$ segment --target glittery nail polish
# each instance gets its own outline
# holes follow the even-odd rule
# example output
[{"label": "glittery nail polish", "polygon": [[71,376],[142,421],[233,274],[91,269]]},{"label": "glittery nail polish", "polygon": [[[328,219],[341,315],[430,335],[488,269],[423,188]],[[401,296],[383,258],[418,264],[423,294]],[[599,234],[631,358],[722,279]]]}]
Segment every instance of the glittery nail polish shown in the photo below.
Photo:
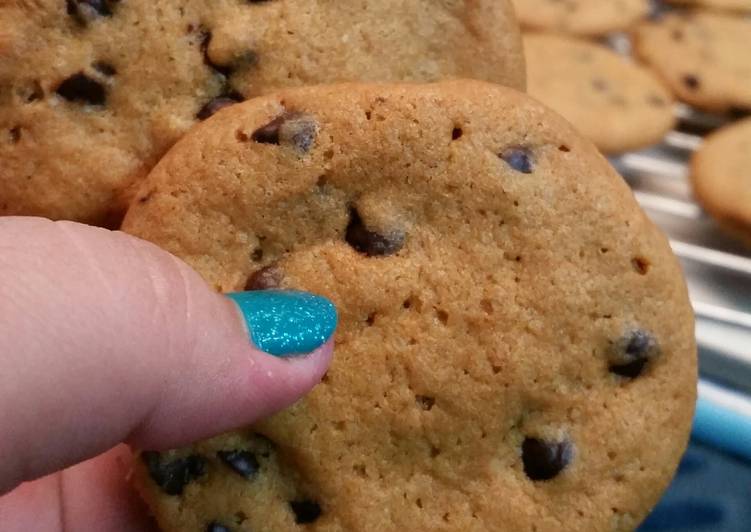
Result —
[{"label": "glittery nail polish", "polygon": [[326,298],[306,292],[279,290],[264,290],[260,291],[237,292],[226,295],[237,304],[245,320],[251,340],[260,350],[275,356],[282,357],[306,354],[321,346],[332,336],[337,324],[337,313],[333,304]]}]

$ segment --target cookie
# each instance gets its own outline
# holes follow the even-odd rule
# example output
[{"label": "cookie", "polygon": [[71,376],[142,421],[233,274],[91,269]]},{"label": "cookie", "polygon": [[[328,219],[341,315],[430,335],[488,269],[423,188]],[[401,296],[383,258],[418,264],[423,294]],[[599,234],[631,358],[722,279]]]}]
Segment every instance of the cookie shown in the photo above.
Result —
[{"label": "cookie", "polygon": [[337,306],[340,318],[333,363],[320,385],[292,407],[256,425],[182,449],[142,455],[135,479],[164,531],[259,531],[534,530],[543,531],[632,530],[667,486],[686,443],[694,404],[696,364],[692,314],[679,268],[666,240],[639,209],[628,187],[593,146],[558,116],[524,94],[476,80],[426,85],[344,85],[287,90],[221,111],[182,138],[153,169],[126,215],[124,230],[161,246],[188,261],[217,290],[300,288],[328,296]]},{"label": "cookie", "polygon": [[625,30],[649,13],[650,8],[648,0],[512,0],[522,26],[529,29],[551,31],[584,36],[597,36],[616,31]]},{"label": "cookie", "polygon": [[635,51],[666,83],[678,98],[703,110],[721,112],[734,109],[751,110],[751,55],[747,53],[751,31],[751,20],[732,16],[707,12],[676,12],[667,14],[658,21],[646,23],[638,27],[635,32]]},{"label": "cookie", "polygon": [[751,117],[717,131],[705,139],[699,150],[693,156],[691,166],[691,179],[695,195],[704,208],[723,225],[751,242]]},{"label": "cookie", "polygon": [[751,11],[751,0],[666,0],[671,4],[695,6],[736,11]]},{"label": "cookie", "polygon": [[548,34],[531,33],[523,38],[527,62],[528,93],[563,115],[582,133],[589,138],[605,153],[617,153],[647,146],[659,142],[675,123],[672,107],[672,95],[649,71],[601,45],[582,40]]},{"label": "cookie", "polygon": [[362,2],[283,0],[212,2],[194,0],[170,1],[64,0],[12,1],[0,2],[0,215],[24,214],[116,225],[134,188],[167,149],[191,126],[222,107],[279,87],[352,80],[433,80],[456,77],[473,77],[524,88],[524,67],[518,30],[509,0],[458,2],[451,0],[378,0]]}]

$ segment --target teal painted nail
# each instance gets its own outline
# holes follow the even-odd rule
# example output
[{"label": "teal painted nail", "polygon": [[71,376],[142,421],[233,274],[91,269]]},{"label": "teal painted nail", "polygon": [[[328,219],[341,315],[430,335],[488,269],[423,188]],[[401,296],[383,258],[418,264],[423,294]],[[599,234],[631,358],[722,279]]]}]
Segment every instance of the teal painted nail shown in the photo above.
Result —
[{"label": "teal painted nail", "polygon": [[226,295],[235,302],[243,314],[252,342],[261,350],[272,355],[280,357],[309,353],[324,344],[332,335],[336,327],[338,319],[334,305],[326,298],[306,292],[275,290],[254,291],[230,293]]}]

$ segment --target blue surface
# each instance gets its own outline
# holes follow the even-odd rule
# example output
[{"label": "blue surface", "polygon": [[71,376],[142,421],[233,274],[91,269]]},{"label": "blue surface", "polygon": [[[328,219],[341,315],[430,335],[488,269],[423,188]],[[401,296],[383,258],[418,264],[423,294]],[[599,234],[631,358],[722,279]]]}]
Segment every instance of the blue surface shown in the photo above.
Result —
[{"label": "blue surface", "polygon": [[719,451],[712,447],[693,440],[682,461],[673,483],[659,504],[640,528],[638,532],[751,532],[751,461],[744,460]]},{"label": "blue surface", "polygon": [[257,290],[225,294],[235,302],[243,315],[252,341],[260,350],[275,356],[290,356],[310,353],[325,343],[335,331],[338,318],[336,309],[330,301],[324,297],[305,292],[286,290]]},{"label": "blue surface", "polygon": [[746,417],[734,411],[700,397],[697,403],[692,432],[693,439],[751,461],[751,418]]}]

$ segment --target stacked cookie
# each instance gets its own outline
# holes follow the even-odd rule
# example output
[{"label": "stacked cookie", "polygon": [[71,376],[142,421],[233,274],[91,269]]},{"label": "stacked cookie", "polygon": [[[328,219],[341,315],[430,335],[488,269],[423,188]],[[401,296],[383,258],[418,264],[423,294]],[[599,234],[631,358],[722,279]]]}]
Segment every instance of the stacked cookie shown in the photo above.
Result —
[{"label": "stacked cookie", "polygon": [[281,87],[351,80],[390,80],[423,81],[461,77],[483,79],[524,89],[524,69],[518,33],[509,3],[484,0],[467,5],[429,0],[384,0],[353,3],[326,1],[286,0],[207,3],[196,0],[156,2],[101,0],[47,0],[0,3],[0,214],[35,215],[117,226],[136,186],[167,149],[189,128],[219,108]]},{"label": "stacked cookie", "polygon": [[[267,420],[179,450],[141,452],[134,481],[164,531],[579,530],[633,530],[645,516],[671,479],[687,440],[695,398],[696,358],[691,309],[679,268],[664,238],[639,209],[627,187],[593,145],[547,107],[516,90],[525,86],[520,37],[510,4],[504,1],[384,0],[365,2],[278,0],[215,3],[96,0],[40,1],[1,4],[0,10],[0,214],[29,214],[119,226],[131,234],[152,241],[189,263],[216,290],[303,289],[328,296],[341,314],[334,361],[324,380],[304,399]],[[552,103],[606,150],[618,151],[657,141],[672,124],[670,93],[641,70],[597,46],[553,36],[529,35],[531,93]],[[556,15],[539,27],[568,27],[588,36],[619,28],[623,21],[601,2],[576,16]],[[578,94],[604,118],[588,128],[560,96]],[[646,13],[643,1],[623,2],[630,22]],[[559,55],[558,64],[540,67],[551,51]],[[480,78],[427,84],[445,78]]]},{"label": "stacked cookie", "polygon": [[[641,26],[635,36],[636,51],[640,57],[654,68],[681,100],[701,110],[718,113],[747,114],[751,109],[751,56],[746,52],[751,31],[751,19],[732,13],[691,11],[666,14],[661,20]],[[710,136],[694,155],[691,167],[691,179],[696,198],[721,224],[747,241],[751,241],[750,189],[751,175],[747,165],[751,136],[747,121],[730,125]],[[751,3],[708,1],[695,3],[716,7],[731,7],[751,11]]]},{"label": "stacked cookie", "polygon": [[717,112],[724,112],[732,109],[751,110],[751,54],[745,53],[751,33],[751,19],[732,15],[709,12],[681,12],[665,14],[659,21],[646,23],[637,28],[634,41],[636,54],[653,68],[681,100],[700,109]]},{"label": "stacked cookie", "polygon": [[673,97],[660,80],[645,68],[601,44],[583,38],[605,36],[610,33],[630,30],[651,11],[648,0],[601,0],[566,2],[543,0],[514,0],[521,23],[528,31],[524,40],[527,61],[528,87],[530,94],[560,113],[589,138],[605,153],[614,154],[657,144],[674,125]]},{"label": "stacked cookie", "polygon": [[612,154],[645,147],[658,143],[675,124],[672,96],[659,80],[645,68],[600,44],[561,35],[538,33],[527,33],[524,38],[527,66],[529,93],[564,116],[583,134],[594,142],[602,152]]},{"label": "stacked cookie", "polygon": [[[654,4],[650,20],[644,18],[650,11],[646,1],[555,2],[544,0],[516,0],[515,5],[522,23],[528,30],[525,40],[529,92],[567,118],[605,153],[613,154],[657,144],[675,124],[673,109],[674,98],[703,112],[718,113],[730,119],[751,112],[751,55],[745,52],[751,32],[751,3],[747,0],[677,0]],[[749,210],[738,206],[746,199],[745,185],[751,174],[741,165],[730,166],[728,161],[709,170],[703,161],[717,159],[717,147],[731,143],[743,143],[748,136],[744,127],[740,126],[711,139],[706,148],[700,148],[692,166],[692,181],[697,200],[724,225],[751,238],[751,231],[739,212]],[[584,37],[600,37],[615,31],[624,32],[632,38],[633,58],[618,54],[601,44],[580,39]],[[737,162],[739,154],[728,158]],[[726,201],[719,198],[736,198]]]}]

